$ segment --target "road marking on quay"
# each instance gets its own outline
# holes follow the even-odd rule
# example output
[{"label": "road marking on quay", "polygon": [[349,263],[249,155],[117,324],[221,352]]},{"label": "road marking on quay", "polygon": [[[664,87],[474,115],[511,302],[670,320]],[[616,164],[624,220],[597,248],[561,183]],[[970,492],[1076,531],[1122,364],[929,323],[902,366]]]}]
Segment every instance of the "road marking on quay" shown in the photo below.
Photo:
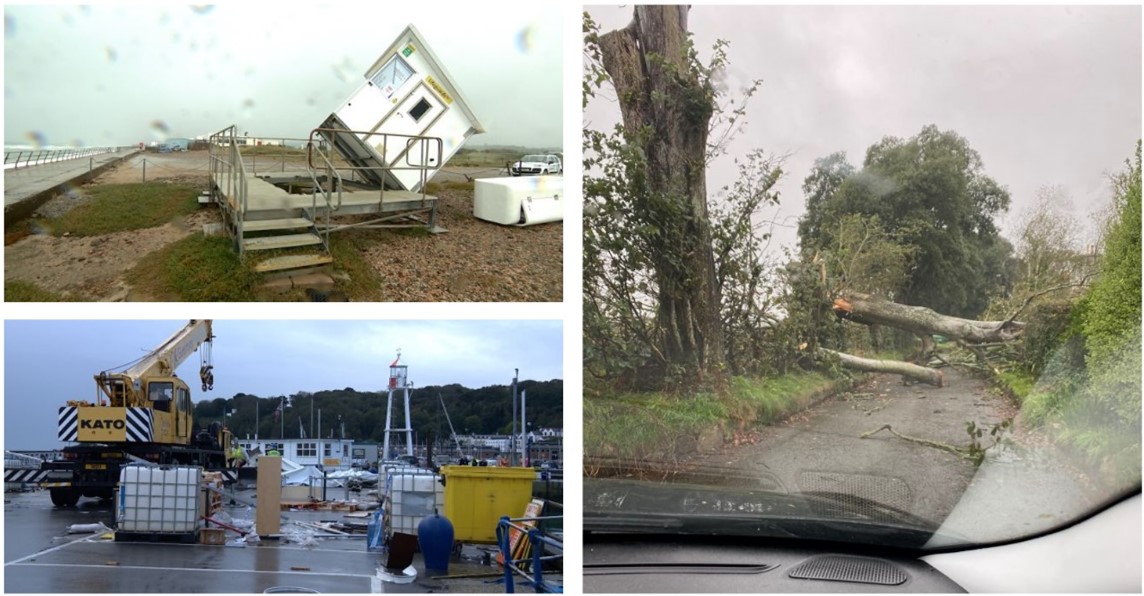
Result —
[{"label": "road marking on quay", "polygon": [[374,575],[301,571],[286,570],[282,571],[249,570],[239,569],[212,569],[196,568],[124,565],[107,565],[60,563],[22,563],[21,566],[56,567],[102,569],[122,569],[164,571],[187,571],[194,572],[227,573],[286,575],[332,577],[346,577],[368,579],[375,577]]},{"label": "road marking on quay", "polygon": [[76,539],[64,544],[56,546],[10,562],[5,562],[5,567],[44,555],[67,547],[80,542],[93,540],[94,536],[83,536],[83,537]]}]

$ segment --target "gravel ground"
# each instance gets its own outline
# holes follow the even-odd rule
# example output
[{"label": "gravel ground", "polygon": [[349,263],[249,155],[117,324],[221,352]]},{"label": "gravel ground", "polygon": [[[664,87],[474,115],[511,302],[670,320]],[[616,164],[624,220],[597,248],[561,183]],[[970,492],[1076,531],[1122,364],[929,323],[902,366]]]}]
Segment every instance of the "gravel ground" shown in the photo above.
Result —
[{"label": "gravel ground", "polygon": [[[472,215],[472,190],[444,189],[439,192],[438,224],[449,232],[435,235],[401,234],[383,230],[364,231],[366,238],[362,256],[378,275],[382,290],[369,300],[393,302],[459,301],[470,302],[520,301],[525,302],[560,302],[563,297],[563,223],[552,223],[520,228],[483,222]],[[148,300],[146,296],[133,292],[122,275],[146,255],[218,219],[214,209],[204,209],[194,216],[161,227],[90,238],[58,238],[37,232],[5,248],[5,278],[28,281],[53,292],[74,293],[99,301]],[[147,180],[174,183],[205,183],[206,151],[165,154],[147,154],[121,164],[84,187],[72,189],[44,204],[36,214],[41,217],[57,217],[88,200],[88,189],[102,184],[141,182],[145,158]],[[492,175],[488,168],[447,168],[438,175],[438,181],[459,181],[468,176]]]},{"label": "gravel ground", "polygon": [[503,226],[476,219],[472,214],[472,191],[445,189],[439,194],[438,223],[449,231],[443,234],[416,237],[391,235],[392,241],[373,245],[363,255],[380,277],[383,291],[377,300],[418,302],[423,301],[532,301],[557,302],[562,300],[563,260],[563,224],[555,223],[524,227]]}]

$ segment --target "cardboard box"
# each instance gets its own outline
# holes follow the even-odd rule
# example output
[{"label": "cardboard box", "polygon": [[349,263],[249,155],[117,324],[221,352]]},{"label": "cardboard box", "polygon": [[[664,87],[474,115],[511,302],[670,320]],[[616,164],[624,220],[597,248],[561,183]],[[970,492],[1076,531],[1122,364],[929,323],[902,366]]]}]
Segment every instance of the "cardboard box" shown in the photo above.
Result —
[{"label": "cardboard box", "polygon": [[226,542],[225,530],[221,528],[204,528],[199,531],[200,544],[221,546]]}]

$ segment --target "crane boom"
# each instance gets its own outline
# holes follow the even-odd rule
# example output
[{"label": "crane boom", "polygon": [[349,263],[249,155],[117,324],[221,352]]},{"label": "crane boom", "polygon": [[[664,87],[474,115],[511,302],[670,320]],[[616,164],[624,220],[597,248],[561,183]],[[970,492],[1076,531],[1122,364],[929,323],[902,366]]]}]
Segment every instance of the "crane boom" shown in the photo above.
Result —
[{"label": "crane boom", "polygon": [[147,376],[169,376],[174,375],[176,369],[205,342],[211,342],[214,337],[212,331],[212,320],[192,320],[185,326],[176,332],[159,346],[141,360],[125,370],[124,374],[135,380]]}]

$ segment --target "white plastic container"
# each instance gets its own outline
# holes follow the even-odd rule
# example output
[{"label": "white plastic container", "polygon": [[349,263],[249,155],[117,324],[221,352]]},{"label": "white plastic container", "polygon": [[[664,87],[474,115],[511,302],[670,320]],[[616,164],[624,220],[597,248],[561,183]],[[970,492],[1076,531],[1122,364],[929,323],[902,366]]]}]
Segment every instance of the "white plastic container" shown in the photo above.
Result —
[{"label": "white plastic container", "polygon": [[119,529],[126,532],[169,533],[189,533],[197,530],[204,505],[200,487],[202,469],[198,467],[177,467],[163,468],[140,466],[126,466],[121,470],[117,519]]},{"label": "white plastic container", "polygon": [[474,190],[474,216],[480,219],[504,225],[524,226],[563,220],[563,178],[559,176],[534,176],[530,177],[486,178],[476,180]]},{"label": "white plastic container", "polygon": [[418,525],[423,518],[434,515],[434,511],[444,511],[444,487],[439,481],[439,477],[430,471],[391,471],[388,476],[389,496],[388,500],[390,531],[416,535]]}]

